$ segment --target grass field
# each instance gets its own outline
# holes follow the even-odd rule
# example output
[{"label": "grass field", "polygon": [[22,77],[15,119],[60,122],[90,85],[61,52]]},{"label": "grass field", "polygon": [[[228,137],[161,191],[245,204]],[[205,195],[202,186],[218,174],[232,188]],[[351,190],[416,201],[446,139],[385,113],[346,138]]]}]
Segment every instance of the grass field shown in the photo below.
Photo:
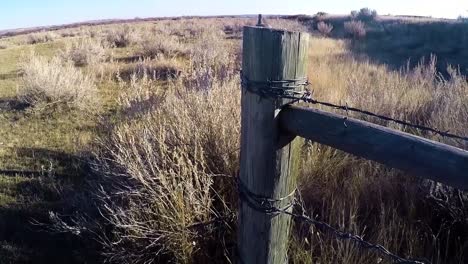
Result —
[{"label": "grass field", "polygon": [[[237,196],[232,177],[236,177],[239,168],[240,94],[239,74],[241,49],[242,26],[256,21],[237,18],[212,18],[208,19],[184,19],[73,28],[0,39],[0,78],[0,263],[207,263],[231,263],[236,261],[235,237],[236,219],[198,229],[191,226],[237,210]],[[307,210],[319,219],[383,245],[402,256],[427,259],[434,263],[466,263],[468,248],[467,193],[411,176],[312,142],[306,142],[302,150],[300,188]],[[396,70],[373,57],[351,40],[324,38],[314,32],[309,53],[309,76],[315,97],[336,103],[345,103],[375,112],[464,135],[468,134],[468,84],[465,76],[453,68],[446,69],[445,78],[438,74],[440,66],[433,60]],[[339,241],[296,223],[290,245],[290,263],[388,263],[374,254],[359,250],[352,243]],[[272,26],[293,30],[310,31],[312,27],[288,20],[269,20]],[[419,135],[467,149],[468,145],[427,134]],[[355,116],[412,133],[419,133],[390,123]]]}]

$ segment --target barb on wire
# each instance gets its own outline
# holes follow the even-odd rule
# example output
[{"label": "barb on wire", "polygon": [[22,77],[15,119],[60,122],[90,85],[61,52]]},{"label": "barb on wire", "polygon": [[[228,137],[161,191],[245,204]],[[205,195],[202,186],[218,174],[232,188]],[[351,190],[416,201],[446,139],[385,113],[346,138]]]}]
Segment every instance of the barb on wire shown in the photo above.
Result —
[{"label": "barb on wire", "polygon": [[425,261],[415,260],[403,258],[391,252],[383,246],[379,244],[374,244],[369,242],[365,240],[360,236],[342,231],[339,230],[333,227],[329,224],[312,218],[304,214],[301,215],[286,211],[282,214],[288,215],[292,217],[298,221],[305,222],[308,224],[313,225],[317,228],[323,232],[327,232],[333,234],[336,238],[344,240],[349,240],[356,244],[361,248],[375,251],[391,260],[394,263],[417,264],[428,264],[430,261]]},{"label": "barb on wire", "polygon": [[[428,264],[430,261],[424,261],[408,259],[399,256],[391,252],[383,246],[379,244],[374,244],[367,241],[361,237],[347,232],[341,231],[333,227],[329,224],[315,219],[306,215],[299,192],[295,188],[292,193],[282,198],[276,199],[265,197],[255,194],[251,191],[238,179],[239,197],[248,206],[254,210],[271,216],[284,215],[291,216],[294,220],[307,223],[314,226],[321,231],[325,233],[331,233],[338,239],[351,241],[361,248],[375,251],[395,263],[408,264]],[[276,207],[275,203],[287,200],[293,198],[287,205],[280,208]],[[300,209],[301,214],[294,213],[292,208],[296,205]]]},{"label": "barb on wire", "polygon": [[322,105],[336,109],[343,110],[347,112],[354,112],[362,114],[409,127],[439,135],[443,137],[460,140],[468,142],[468,137],[454,134],[448,131],[444,131],[434,128],[417,124],[409,123],[411,122],[396,119],[386,116],[374,113],[370,111],[364,110],[346,105],[333,104],[333,103],[317,100],[312,97],[312,93],[308,90],[302,91],[293,90],[300,87],[307,88],[310,84],[306,77],[287,80],[279,80],[273,81],[269,80],[265,81],[252,81],[243,75],[241,70],[241,82],[242,88],[263,97],[267,97],[279,99],[291,99],[292,101],[287,103],[290,104],[295,103],[300,101],[312,104]]},{"label": "barb on wire", "polygon": [[[247,205],[255,210],[260,211],[265,214],[272,215],[276,215],[291,208],[295,205],[294,200],[297,189],[294,189],[291,193],[284,197],[276,199],[265,197],[254,193],[248,189],[244,183],[238,178],[237,180],[239,196],[241,200],[247,204]],[[280,203],[287,200],[287,204],[279,209],[276,206],[277,203]]]},{"label": "barb on wire", "polygon": [[364,110],[358,108],[340,105],[322,101],[317,100],[312,98],[310,91],[305,91],[300,99],[296,97],[293,99],[297,99],[309,103],[322,105],[346,111],[356,112],[384,120],[393,122],[407,127],[411,127],[416,129],[433,133],[445,137],[467,141],[468,143],[468,137],[453,134],[448,131],[443,131],[433,128],[426,126],[415,124],[405,121],[396,119]]}]

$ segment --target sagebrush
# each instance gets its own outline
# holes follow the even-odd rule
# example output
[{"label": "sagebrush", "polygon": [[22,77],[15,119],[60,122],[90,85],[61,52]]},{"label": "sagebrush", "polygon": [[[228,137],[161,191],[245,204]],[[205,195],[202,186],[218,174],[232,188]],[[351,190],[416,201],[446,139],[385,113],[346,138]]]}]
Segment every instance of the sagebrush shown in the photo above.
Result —
[{"label": "sagebrush", "polygon": [[97,104],[97,88],[92,77],[75,68],[72,62],[63,60],[57,56],[50,59],[44,57],[38,56],[33,53],[26,57],[21,64],[22,75],[21,79],[21,83],[18,87],[18,96],[19,100],[25,103],[38,108],[49,106],[65,105],[74,108],[85,110],[89,110]]}]

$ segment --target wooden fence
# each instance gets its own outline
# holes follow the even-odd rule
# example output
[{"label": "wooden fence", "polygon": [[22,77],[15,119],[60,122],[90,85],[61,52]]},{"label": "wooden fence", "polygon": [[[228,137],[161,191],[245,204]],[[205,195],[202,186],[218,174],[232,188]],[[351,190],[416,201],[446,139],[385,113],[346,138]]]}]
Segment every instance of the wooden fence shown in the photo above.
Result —
[{"label": "wooden fence", "polygon": [[[336,148],[363,158],[376,161],[390,167],[399,169],[414,175],[440,182],[461,189],[468,189],[468,152],[460,149],[389,128],[335,114],[314,109],[288,105],[291,99],[263,96],[261,90],[266,83],[278,85],[272,89],[281,89],[281,85],[292,80],[298,80],[306,76],[309,36],[305,33],[283,31],[259,26],[257,27],[244,27],[243,48],[243,78],[241,136],[241,164],[239,182],[250,195],[274,203],[275,207],[293,210],[289,206],[291,194],[295,191],[301,137]],[[255,263],[287,264],[287,248],[291,219],[289,214],[266,214],[254,206],[245,199],[241,199],[239,213],[238,247],[240,263],[246,264]],[[299,85],[290,89],[301,90]]]}]

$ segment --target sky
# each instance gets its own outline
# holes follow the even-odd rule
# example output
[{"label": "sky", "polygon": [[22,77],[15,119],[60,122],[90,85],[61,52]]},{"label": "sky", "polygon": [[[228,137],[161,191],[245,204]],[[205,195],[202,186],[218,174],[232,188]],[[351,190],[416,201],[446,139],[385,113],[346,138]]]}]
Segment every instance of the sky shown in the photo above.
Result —
[{"label": "sky", "polygon": [[0,0],[0,30],[38,26],[55,25],[101,19],[116,18],[155,17],[193,15],[216,15],[261,14],[313,14],[322,11],[333,14],[347,14],[352,10],[357,10],[363,7],[367,7],[377,10],[379,14],[408,15],[419,15],[449,18],[455,18],[460,15],[468,16],[468,0],[324,0],[233,0],[229,1],[217,0]]}]

